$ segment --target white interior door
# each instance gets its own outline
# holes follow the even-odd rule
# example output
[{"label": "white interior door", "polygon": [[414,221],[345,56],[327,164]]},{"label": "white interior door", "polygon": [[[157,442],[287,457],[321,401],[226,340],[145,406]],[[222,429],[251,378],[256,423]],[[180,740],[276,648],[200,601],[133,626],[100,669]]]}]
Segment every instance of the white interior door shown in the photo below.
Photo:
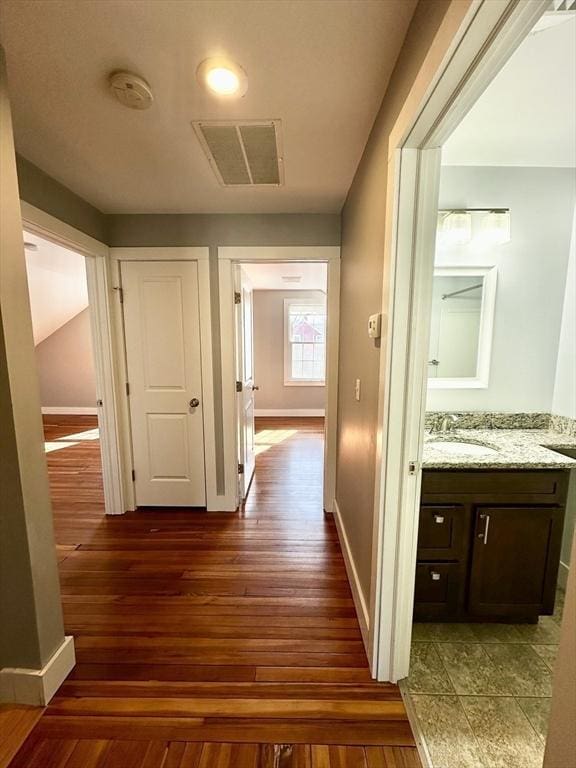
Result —
[{"label": "white interior door", "polygon": [[124,311],[131,424],[134,462],[136,505],[141,506],[206,506],[203,420],[201,396],[201,365],[197,266],[195,262],[134,262],[123,262],[121,268],[124,298]]},{"label": "white interior door", "polygon": [[237,388],[239,467],[239,495],[241,500],[246,499],[255,468],[254,423],[254,360],[253,337],[253,297],[251,284],[247,275],[241,267],[237,267],[235,277],[236,315],[236,346]]}]

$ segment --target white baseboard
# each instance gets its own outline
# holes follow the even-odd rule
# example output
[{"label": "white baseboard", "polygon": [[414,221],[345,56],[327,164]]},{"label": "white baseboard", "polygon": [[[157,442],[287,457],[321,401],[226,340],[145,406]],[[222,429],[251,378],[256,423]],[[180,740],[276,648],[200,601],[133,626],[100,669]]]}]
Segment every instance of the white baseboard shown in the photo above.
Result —
[{"label": "white baseboard", "polygon": [[569,571],[569,565],[560,560],[557,581],[558,586],[565,590],[566,590]]},{"label": "white baseboard", "polygon": [[72,636],[66,636],[58,649],[43,668],[39,670],[22,668],[5,668],[0,671],[0,701],[4,702],[38,706],[46,706],[75,665],[75,658],[74,641]]},{"label": "white baseboard", "polygon": [[325,413],[325,409],[255,409],[254,414],[257,418],[259,416],[278,417],[324,417]]},{"label": "white baseboard", "polygon": [[349,543],[345,530],[337,501],[334,499],[333,511],[348,578],[351,587],[355,608],[360,626],[363,642],[368,656],[370,656],[369,647],[369,615],[366,603],[361,587],[358,575],[351,551]]},{"label": "white baseboard", "polygon": [[51,415],[98,415],[98,407],[56,406],[43,406],[41,409],[42,414]]}]

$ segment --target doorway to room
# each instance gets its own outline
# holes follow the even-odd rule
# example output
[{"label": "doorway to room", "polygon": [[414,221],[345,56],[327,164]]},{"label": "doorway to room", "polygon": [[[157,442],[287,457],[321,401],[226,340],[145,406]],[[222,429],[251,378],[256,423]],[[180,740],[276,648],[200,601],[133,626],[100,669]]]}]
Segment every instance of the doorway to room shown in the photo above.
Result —
[{"label": "doorway to room", "polygon": [[[56,524],[63,519],[84,512],[101,517],[105,513],[97,400],[97,390],[91,317],[85,257],[79,253],[28,231],[24,231],[25,256],[35,349],[36,368],[39,382],[42,418],[53,509]],[[59,549],[73,548],[73,544],[59,543]]]}]

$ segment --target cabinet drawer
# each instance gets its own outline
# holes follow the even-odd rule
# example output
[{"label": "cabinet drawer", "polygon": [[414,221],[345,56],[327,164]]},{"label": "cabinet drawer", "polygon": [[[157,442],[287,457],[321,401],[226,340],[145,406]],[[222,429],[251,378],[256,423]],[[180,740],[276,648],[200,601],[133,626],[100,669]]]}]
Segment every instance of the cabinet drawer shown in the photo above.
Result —
[{"label": "cabinet drawer", "polygon": [[515,496],[533,500],[539,503],[561,501],[566,489],[567,473],[560,471],[526,471],[520,470],[508,471],[504,470],[494,471],[446,471],[424,470],[422,481],[422,497],[427,497],[441,495],[462,495],[473,496],[477,499],[484,498],[504,501],[506,496]]},{"label": "cabinet drawer", "polygon": [[415,619],[424,619],[448,617],[457,613],[461,568],[459,563],[434,563],[424,562],[417,564],[416,571],[415,600]]},{"label": "cabinet drawer", "polygon": [[420,510],[418,541],[418,560],[459,560],[464,547],[464,507],[455,505],[445,506],[429,506],[423,505]]}]

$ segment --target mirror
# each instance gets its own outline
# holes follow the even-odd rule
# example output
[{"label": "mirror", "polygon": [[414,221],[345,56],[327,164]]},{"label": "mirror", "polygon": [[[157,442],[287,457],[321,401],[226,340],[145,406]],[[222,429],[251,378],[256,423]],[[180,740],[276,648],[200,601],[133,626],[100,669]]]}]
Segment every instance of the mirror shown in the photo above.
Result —
[{"label": "mirror", "polygon": [[491,344],[492,340],[495,292],[496,268],[438,268],[434,269],[432,301],[431,328],[428,364],[428,387],[433,388],[479,388],[488,386]]}]

